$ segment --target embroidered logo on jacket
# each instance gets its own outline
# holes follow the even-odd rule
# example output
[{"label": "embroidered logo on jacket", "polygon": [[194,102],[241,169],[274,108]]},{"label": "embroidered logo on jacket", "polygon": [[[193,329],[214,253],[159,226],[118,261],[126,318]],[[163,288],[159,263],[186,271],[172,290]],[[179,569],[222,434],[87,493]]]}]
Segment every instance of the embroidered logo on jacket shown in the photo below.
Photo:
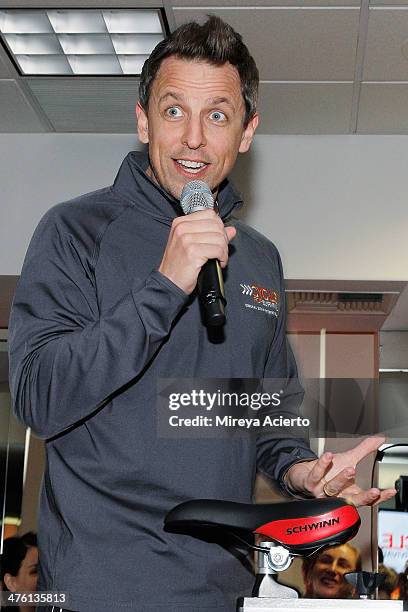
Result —
[{"label": "embroidered logo on jacket", "polygon": [[262,311],[277,317],[279,313],[280,300],[279,299],[279,293],[273,290],[258,285],[241,283],[240,285],[243,295],[253,298],[250,303],[246,303],[244,307]]}]

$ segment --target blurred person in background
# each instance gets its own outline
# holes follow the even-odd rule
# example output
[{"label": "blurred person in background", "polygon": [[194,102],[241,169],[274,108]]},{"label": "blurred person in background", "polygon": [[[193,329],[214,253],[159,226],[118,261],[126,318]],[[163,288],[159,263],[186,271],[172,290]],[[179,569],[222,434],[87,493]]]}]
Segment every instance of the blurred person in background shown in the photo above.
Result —
[{"label": "blurred person in background", "polygon": [[362,566],[361,561],[361,557],[358,549],[349,544],[344,544],[340,546],[326,548],[318,554],[308,558],[303,559],[302,570],[305,588],[304,598],[341,598],[345,599],[354,598],[354,588],[345,581],[344,574],[349,572],[360,571]]},{"label": "blurred person in background", "polygon": [[378,572],[382,573],[386,575],[384,582],[378,590],[378,599],[387,600],[392,598],[391,596],[393,592],[394,592],[398,585],[398,576],[397,572],[393,569],[388,567],[381,563],[380,563],[378,567]]},{"label": "blurred person in background", "polygon": [[407,566],[403,572],[398,574],[396,584],[394,590],[391,592],[390,599],[395,600],[408,600],[408,568]]},{"label": "blurred person in background", "polygon": [[[7,538],[4,542],[3,553],[1,557],[1,567],[0,574],[2,589],[5,592],[9,591],[18,593],[31,592],[36,591],[37,581],[38,556],[37,537],[33,532],[29,532],[20,537],[15,537]],[[2,610],[7,611],[33,612],[35,607],[25,605],[16,607],[2,607]]]}]

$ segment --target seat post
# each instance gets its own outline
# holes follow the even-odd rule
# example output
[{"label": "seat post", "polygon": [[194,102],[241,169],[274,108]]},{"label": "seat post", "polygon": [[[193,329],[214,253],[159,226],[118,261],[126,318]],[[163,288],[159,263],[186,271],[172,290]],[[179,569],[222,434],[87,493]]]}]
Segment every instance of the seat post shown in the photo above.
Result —
[{"label": "seat post", "polygon": [[[269,553],[258,551],[257,552],[257,574],[276,574],[276,571],[272,570],[268,562]],[[270,551],[271,547],[274,546],[274,543],[270,541],[260,542],[259,546]]]},{"label": "seat post", "polygon": [[276,545],[270,541],[260,542],[259,546],[265,549],[265,553],[258,549],[257,570],[257,575],[253,591],[251,596],[261,598],[265,597],[286,599],[299,597],[297,591],[289,587],[279,584],[275,578],[276,574],[280,571],[286,570],[291,564],[293,559],[288,550],[281,546]]},{"label": "seat post", "polygon": [[269,550],[263,553],[259,550],[258,559],[258,573],[267,574],[276,574],[277,572],[286,570],[291,565],[293,558],[287,549],[278,545],[271,541],[265,541],[260,544],[261,547]]}]

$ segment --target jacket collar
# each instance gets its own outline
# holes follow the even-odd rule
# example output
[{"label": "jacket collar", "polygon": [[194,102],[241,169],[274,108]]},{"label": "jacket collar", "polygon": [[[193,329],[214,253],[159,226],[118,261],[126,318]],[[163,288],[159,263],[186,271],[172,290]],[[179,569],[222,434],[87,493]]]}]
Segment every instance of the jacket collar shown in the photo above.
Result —
[{"label": "jacket collar", "polygon": [[[170,225],[174,218],[183,214],[179,202],[149,178],[146,173],[149,163],[147,151],[132,151],[124,159],[112,187],[113,191],[130,201],[138,210],[155,218],[160,221]],[[240,195],[228,180],[224,180],[219,189],[218,196],[218,205],[221,218],[225,220],[237,209],[242,205],[242,199]]]}]

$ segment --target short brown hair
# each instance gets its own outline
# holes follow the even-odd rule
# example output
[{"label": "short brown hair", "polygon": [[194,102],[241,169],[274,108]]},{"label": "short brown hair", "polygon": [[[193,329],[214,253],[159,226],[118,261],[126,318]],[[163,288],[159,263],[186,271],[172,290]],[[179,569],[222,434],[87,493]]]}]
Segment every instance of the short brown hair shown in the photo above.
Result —
[{"label": "short brown hair", "polygon": [[241,90],[246,109],[244,122],[245,126],[256,112],[258,95],[259,75],[257,67],[245,44],[243,43],[242,36],[238,33],[228,24],[216,16],[209,16],[208,20],[202,25],[195,22],[183,24],[157,45],[143,66],[139,90],[139,102],[147,113],[149,99],[152,83],[164,59],[170,56],[175,56],[189,60],[202,60],[217,65],[221,65],[228,62],[236,68],[239,74],[241,83]]}]

